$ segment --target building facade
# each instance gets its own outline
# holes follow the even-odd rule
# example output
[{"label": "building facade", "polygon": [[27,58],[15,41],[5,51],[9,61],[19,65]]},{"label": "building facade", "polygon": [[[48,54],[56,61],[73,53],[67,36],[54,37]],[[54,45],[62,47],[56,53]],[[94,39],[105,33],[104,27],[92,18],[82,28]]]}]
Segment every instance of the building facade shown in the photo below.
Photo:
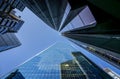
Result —
[{"label": "building facade", "polygon": [[61,63],[61,69],[62,79],[114,79],[110,76],[105,72],[98,66],[95,64],[90,60],[83,54],[80,52],[72,52],[72,56],[75,58],[72,60],[70,60],[63,63]]},{"label": "building facade", "polygon": [[20,16],[16,16],[15,12],[16,13],[15,9],[18,9],[19,11],[23,11],[25,7],[21,1],[19,0],[0,0],[0,51],[2,51],[12,48],[16,47],[21,45],[20,41],[18,40],[14,33],[18,32],[19,28],[20,29],[24,22],[21,18]]},{"label": "building facade", "polygon": [[[84,45],[83,44],[87,46],[87,47],[91,47],[95,49],[97,51],[93,53],[93,54],[111,63],[115,66],[119,68],[120,66],[120,45],[120,29],[119,25],[120,17],[119,19],[120,8],[117,7],[120,5],[118,1],[116,0],[111,0],[110,3],[107,3],[107,0],[103,1],[95,1],[86,0],[84,1],[80,0],[84,5],[88,5],[92,14],[93,14],[95,21],[91,22],[92,23],[94,24],[90,25],[92,24],[87,25],[84,27],[80,27],[76,29],[72,29],[64,32],[62,34],[63,36],[68,37],[69,40],[75,43],[80,46]],[[95,24],[92,22],[95,22],[96,20],[96,23]],[[104,1],[104,6],[103,8],[103,3]],[[112,6],[113,6],[113,8],[109,8]],[[89,21],[88,19],[87,23]],[[112,12],[109,11],[111,10]],[[90,19],[92,20],[91,17]],[[80,25],[79,23],[78,26]]]},{"label": "building facade", "polygon": [[67,0],[56,0],[58,1],[54,0],[51,1],[47,0],[39,0],[41,1],[35,0],[21,0],[24,4],[26,7],[27,7],[36,15],[44,22],[49,26],[54,29],[57,30],[59,30],[60,24],[61,26],[62,19],[64,15],[65,10],[67,5]]},{"label": "building facade", "polygon": [[1,0],[0,3],[0,34],[2,34],[12,32],[17,32],[23,24],[25,22],[19,17],[21,16],[16,16],[15,13],[16,13],[14,9],[19,9],[17,10],[23,11],[25,7],[21,2],[20,0]]},{"label": "building facade", "polygon": [[[74,4],[71,4],[75,1],[71,2],[71,0],[56,0],[58,1],[52,0],[53,1],[45,0],[39,0],[41,1],[35,0],[21,0],[24,4],[27,7],[42,20],[49,26],[54,29],[58,31],[62,31],[63,30],[65,31],[73,29],[80,27],[86,26],[91,24],[95,24],[96,22],[94,18],[94,17],[89,9],[90,8],[86,5],[82,5],[78,6],[79,5],[78,3],[76,7]],[[65,30],[64,29],[65,27],[69,28]],[[86,16],[88,17],[85,17]]]},{"label": "building facade", "polygon": [[[75,51],[77,50],[70,45],[66,43],[57,43],[53,45],[45,50],[46,51],[41,52],[34,56],[24,63],[17,68],[22,75],[25,79],[73,79],[78,78],[83,79],[87,79],[88,76],[89,75],[89,78],[88,79],[93,79],[93,78],[100,79],[112,79],[108,74],[101,70],[101,71],[96,70],[98,69],[96,65],[95,66],[93,65],[91,66],[88,62],[87,63],[88,59],[82,57],[83,59],[83,60],[79,60],[79,61],[76,59],[75,61],[75,57],[76,58],[80,58],[82,56],[80,56],[81,54],[76,57],[77,56],[74,56],[74,54],[75,53],[70,53]],[[9,77],[10,72],[9,74],[3,77],[2,79],[7,78],[5,77]],[[81,61],[85,60],[84,63],[82,63],[77,63]],[[91,73],[90,73],[89,69],[91,69]],[[83,67],[84,64],[87,66]],[[82,65],[81,67],[79,66]],[[73,57],[72,55],[72,54],[73,54]],[[91,74],[91,77],[90,75]]]},{"label": "building facade", "polygon": [[11,33],[5,33],[7,34],[0,35],[0,52],[13,48],[21,45],[20,41],[18,39],[15,34]]}]

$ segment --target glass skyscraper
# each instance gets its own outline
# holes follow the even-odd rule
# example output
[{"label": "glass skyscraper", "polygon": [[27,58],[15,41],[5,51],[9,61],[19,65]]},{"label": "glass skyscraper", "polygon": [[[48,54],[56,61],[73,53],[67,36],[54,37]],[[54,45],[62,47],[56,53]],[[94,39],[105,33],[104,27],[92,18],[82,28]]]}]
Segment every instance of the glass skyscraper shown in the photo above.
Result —
[{"label": "glass skyscraper", "polygon": [[29,61],[20,66],[19,66],[18,70],[19,68],[19,73],[20,71],[25,78],[26,79],[60,79],[61,75],[60,77],[60,63],[64,62],[68,60],[71,60],[72,59],[71,52],[76,50],[71,46],[69,44],[65,44],[57,43],[58,44],[54,44],[53,46],[46,50],[38,54]]},{"label": "glass skyscraper", "polygon": [[10,33],[8,32],[12,33],[10,32],[14,33],[18,31],[20,29],[24,22],[20,17],[21,16],[17,16],[15,15],[16,11],[13,9],[18,9],[19,11],[23,11],[25,7],[21,1],[19,0],[1,0],[0,3],[0,34]]},{"label": "glass skyscraper", "polygon": [[[28,79],[75,79],[73,78],[87,79],[87,75],[88,73],[90,74],[87,69],[89,69],[86,65],[82,70],[79,65],[76,61],[72,55],[72,51],[73,52],[77,50],[70,45],[66,43],[67,44],[63,43],[57,43],[53,45],[44,51],[39,53],[35,56],[33,57],[29,60],[24,63],[17,68],[19,73],[21,73],[20,78],[18,78],[17,79],[21,79],[22,76],[23,78]],[[16,79],[16,77],[19,77],[16,75],[18,75],[16,71],[14,72],[15,71],[11,72],[14,73],[14,76],[12,75],[11,79]],[[95,73],[91,77],[91,78],[88,77],[88,79],[97,78],[96,77],[96,76],[93,76],[99,73],[97,72],[99,71],[94,71]],[[104,79],[107,78],[101,75],[96,75],[101,78],[98,79]],[[11,76],[11,74],[9,75],[9,74],[7,75],[3,78],[2,79],[6,78],[7,79]],[[106,74],[109,79],[111,79],[111,77],[106,73]],[[69,66],[69,67],[67,70],[66,67],[67,67]],[[68,73],[64,73],[67,71]],[[81,65],[85,64],[84,62],[83,64]],[[84,70],[86,68],[85,72]],[[87,74],[84,73],[87,72]],[[94,67],[93,69],[95,70]],[[83,61],[85,62],[87,61]],[[105,73],[104,71],[101,72],[104,72]],[[104,73],[100,73],[102,74]],[[68,71],[69,69],[69,72]],[[67,77],[68,76],[70,77]]]},{"label": "glass skyscraper", "polygon": [[[119,16],[120,8],[118,8],[120,4],[117,0],[111,0],[111,2],[107,2],[107,0],[102,1],[90,0],[77,0],[82,2],[78,4],[82,4],[89,6],[81,12],[80,13],[79,15],[81,18],[82,23],[78,20],[74,21],[76,19],[72,19],[74,20],[69,23],[76,26],[79,26],[83,23],[83,26],[85,27],[79,27],[75,29],[71,29],[64,32],[62,32],[62,35],[66,37],[71,41],[80,46],[82,46],[84,44],[86,47],[95,49],[95,51],[91,51],[94,53],[91,53],[102,59],[106,61],[119,69],[120,69],[120,27],[117,26],[119,26],[120,18]],[[78,24],[76,23],[71,23],[74,22],[78,22]],[[112,7],[112,8],[109,7],[113,6]],[[91,17],[95,16],[94,17],[94,18]],[[67,28],[67,26],[64,27]],[[103,4],[104,2],[104,6]],[[68,21],[67,19],[66,21]],[[74,0],[73,1],[74,3]],[[85,18],[82,18],[83,17]]]},{"label": "glass skyscraper", "polygon": [[15,34],[11,33],[5,33],[7,34],[0,35],[0,52],[3,51],[13,48],[14,48],[21,45],[20,41],[18,39]]},{"label": "glass skyscraper", "polygon": [[21,1],[19,0],[0,0],[0,52],[6,50],[16,47],[21,45],[20,41],[18,40],[14,33],[18,32],[18,31],[22,26],[24,23],[24,22],[21,18],[21,17],[16,15],[15,13],[16,13],[15,9],[18,9],[19,11],[23,11],[25,7]]}]

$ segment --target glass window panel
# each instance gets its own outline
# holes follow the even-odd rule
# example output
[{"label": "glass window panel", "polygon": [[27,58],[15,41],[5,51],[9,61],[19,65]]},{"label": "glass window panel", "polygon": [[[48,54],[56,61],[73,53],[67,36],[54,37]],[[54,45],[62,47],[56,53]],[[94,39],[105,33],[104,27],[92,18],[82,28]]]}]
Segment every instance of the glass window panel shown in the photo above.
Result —
[{"label": "glass window panel", "polygon": [[5,25],[7,21],[7,19],[4,19],[1,24],[1,25]]}]

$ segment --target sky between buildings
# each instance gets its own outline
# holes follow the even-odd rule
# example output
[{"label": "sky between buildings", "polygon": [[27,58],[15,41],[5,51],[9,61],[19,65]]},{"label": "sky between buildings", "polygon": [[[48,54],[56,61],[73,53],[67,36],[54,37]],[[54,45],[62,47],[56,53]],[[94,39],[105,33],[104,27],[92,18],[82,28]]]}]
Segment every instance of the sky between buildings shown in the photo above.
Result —
[{"label": "sky between buildings", "polygon": [[[45,49],[54,43],[57,42],[61,41],[62,42],[66,42],[71,43],[60,35],[60,34],[49,27],[44,23],[35,15],[29,10],[26,7],[25,10],[22,12],[18,12],[20,11],[16,12],[23,17],[22,18],[25,22],[24,24],[18,33],[16,33],[16,34],[18,38],[22,44],[21,46],[10,50],[5,51],[1,53],[0,54],[0,76],[10,71],[26,60],[43,50]],[[115,71],[119,74],[120,74],[120,70],[117,69],[108,64],[105,64],[105,62],[100,60],[99,58],[95,57],[87,52],[87,51],[82,49],[82,48],[77,47],[78,49],[88,56],[98,64],[102,67],[109,67]],[[100,62],[97,61],[99,60]]]}]

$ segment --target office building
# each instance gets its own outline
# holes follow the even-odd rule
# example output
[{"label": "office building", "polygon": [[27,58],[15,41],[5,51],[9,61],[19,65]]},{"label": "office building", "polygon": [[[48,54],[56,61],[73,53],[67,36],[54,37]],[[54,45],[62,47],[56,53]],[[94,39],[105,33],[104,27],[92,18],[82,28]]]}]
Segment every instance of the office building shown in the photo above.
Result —
[{"label": "office building", "polygon": [[[119,41],[120,35],[119,37],[120,31],[119,23],[120,19],[119,15],[120,11],[119,5],[120,3],[116,0],[111,0],[110,3],[107,3],[107,0],[103,1],[95,1],[85,0],[84,3],[87,4],[91,11],[96,21],[96,23],[93,27],[93,25],[87,25],[84,27],[80,27],[76,29],[69,30],[65,32],[62,33],[63,36],[68,37],[69,40],[79,45],[80,46],[84,44],[85,45],[88,47],[91,47],[96,49],[97,53],[94,55],[98,56],[98,54],[100,58],[104,59],[110,63],[111,63],[115,66],[119,68],[118,66],[120,66],[120,62],[119,64],[120,58],[120,39]],[[104,1],[104,6],[103,4]],[[99,51],[99,55],[98,53]],[[110,8],[111,7],[113,8]]]},{"label": "office building", "polygon": [[[26,79],[60,79],[61,75],[60,77],[60,63],[64,62],[68,60],[71,60],[72,59],[71,52],[77,50],[73,48],[73,47],[66,43],[55,43],[55,44],[46,49],[42,52],[38,53],[38,54],[31,58],[30,59],[30,60],[25,62],[25,63],[21,65],[17,68],[21,73],[24,77]],[[2,78],[4,79],[6,77]]]},{"label": "office building", "polygon": [[[24,4],[27,7],[42,20],[49,26],[54,29],[58,31],[64,30],[62,29],[66,27],[69,28],[68,30],[74,29],[80,27],[91,24],[95,24],[96,22],[93,16],[92,15],[92,14],[87,5],[80,5],[83,7],[78,6],[80,4],[77,4],[77,6],[73,6],[75,4],[71,4],[74,3],[69,0],[56,0],[58,1],[54,0],[51,1],[47,0],[39,0],[41,1],[35,0],[21,0]],[[80,24],[79,26],[77,25]],[[86,16],[88,17],[85,17]],[[76,22],[77,21],[79,22]]]},{"label": "office building", "polygon": [[21,45],[20,41],[18,39],[15,34],[11,33],[5,33],[7,34],[0,35],[0,52],[3,51],[16,47]]},{"label": "office building", "polygon": [[69,31],[75,29],[73,30],[80,28],[80,27],[83,28],[94,27],[96,25],[96,21],[93,15],[92,14],[91,10],[90,9],[86,4],[85,6],[73,9],[71,9],[64,22],[61,27],[59,31],[61,31],[61,33],[64,32]]},{"label": "office building", "polygon": [[82,72],[82,68],[81,70],[80,68],[77,64],[75,60],[69,60],[60,64],[62,65],[60,66],[61,68],[61,79],[87,79],[87,78],[83,71]]},{"label": "office building", "polygon": [[15,9],[18,9],[19,11],[23,11],[25,7],[21,1],[19,0],[0,0],[0,52],[8,49],[16,47],[21,45],[20,41],[18,40],[14,33],[18,32],[19,28],[20,29],[24,22],[21,18],[20,16],[16,16],[15,13],[16,13]]},{"label": "office building", "polygon": [[90,79],[112,79],[112,77],[111,77],[106,73],[105,73],[103,69],[102,69],[97,65],[89,59],[83,54],[80,52],[72,52],[73,57],[74,57],[77,62],[77,64],[84,70],[84,74],[85,73],[87,78]]},{"label": "office building", "polygon": [[[93,46],[87,46],[82,48],[84,48],[87,50],[91,53],[101,58],[102,59],[106,61],[109,63],[117,67],[117,68],[120,68],[119,64],[120,65],[120,58],[119,58],[119,55],[116,55],[114,52]],[[110,54],[108,54],[108,51]],[[82,47],[82,46],[81,46]]]},{"label": "office building", "polygon": [[63,16],[64,16],[64,14],[67,4],[67,0],[39,0],[41,1],[37,0],[21,0],[24,4],[26,7],[27,7],[36,15],[44,22],[49,26],[54,29],[57,30],[58,30],[61,24]]},{"label": "office building", "polygon": [[[42,52],[39,53],[28,60],[22,64],[18,67],[17,68],[22,75],[25,79],[64,79],[68,78],[67,79],[71,77],[71,79],[75,78],[86,79],[87,76],[86,75],[83,71],[85,70],[85,71],[88,75],[87,71],[88,73],[87,68],[87,66],[84,67],[84,70],[81,70],[77,62],[75,61],[79,61],[74,59],[71,53],[72,52],[76,51],[76,49],[75,49],[70,45],[66,43],[63,43],[59,42],[61,43],[56,43],[48,48]],[[92,73],[95,75],[91,75],[91,78],[89,79],[92,79],[96,77],[98,78],[96,79],[111,79],[108,74],[101,70],[98,76],[98,71],[95,71],[96,66],[95,69],[93,66],[91,69],[91,65],[87,63],[79,63],[83,65],[83,64],[88,65],[90,65],[90,69],[94,70],[95,73]],[[2,79],[6,78],[11,73],[8,73],[8,74],[1,78]],[[83,62],[87,62],[86,59],[87,58],[82,58],[86,61]],[[68,67],[69,65],[69,69]],[[96,75],[97,73],[97,77]]]},{"label": "office building", "polygon": [[17,10],[23,11],[25,7],[20,0],[1,0],[0,3],[0,34],[2,34],[12,32],[17,32],[23,24],[25,22],[19,17],[21,16],[16,16],[15,13],[14,9],[19,9]]},{"label": "office building", "polygon": [[105,72],[98,66],[95,64],[84,55],[80,52],[72,52],[72,54],[74,58],[75,59],[71,60],[61,63],[61,73],[62,79],[114,79],[110,76]]}]

